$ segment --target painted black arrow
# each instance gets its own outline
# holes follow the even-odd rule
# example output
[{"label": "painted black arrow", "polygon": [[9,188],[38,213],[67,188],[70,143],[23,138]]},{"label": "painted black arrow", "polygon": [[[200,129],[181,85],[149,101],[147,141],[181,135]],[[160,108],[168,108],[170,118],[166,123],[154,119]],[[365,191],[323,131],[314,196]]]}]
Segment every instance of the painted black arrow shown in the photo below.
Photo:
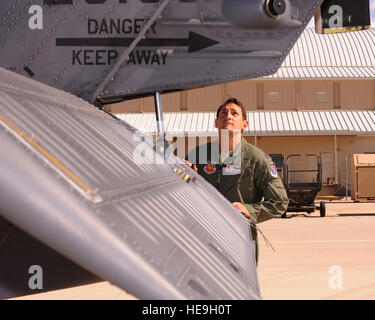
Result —
[{"label": "painted black arrow", "polygon": [[[140,40],[136,47],[171,47],[188,46],[188,52],[194,52],[214,45],[218,43],[217,41],[213,40],[190,31],[188,39],[174,38],[148,38]],[[128,47],[134,40],[134,38],[56,38],[56,46],[76,46],[99,47]]]}]

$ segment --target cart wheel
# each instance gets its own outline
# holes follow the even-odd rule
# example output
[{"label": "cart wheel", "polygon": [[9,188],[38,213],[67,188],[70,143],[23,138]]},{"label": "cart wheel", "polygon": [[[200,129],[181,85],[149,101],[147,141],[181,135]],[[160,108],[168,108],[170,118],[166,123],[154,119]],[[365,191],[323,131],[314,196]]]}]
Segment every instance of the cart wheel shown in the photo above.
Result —
[{"label": "cart wheel", "polygon": [[322,201],[320,203],[320,215],[321,217],[325,217],[326,213],[326,208],[325,203],[326,202]]}]

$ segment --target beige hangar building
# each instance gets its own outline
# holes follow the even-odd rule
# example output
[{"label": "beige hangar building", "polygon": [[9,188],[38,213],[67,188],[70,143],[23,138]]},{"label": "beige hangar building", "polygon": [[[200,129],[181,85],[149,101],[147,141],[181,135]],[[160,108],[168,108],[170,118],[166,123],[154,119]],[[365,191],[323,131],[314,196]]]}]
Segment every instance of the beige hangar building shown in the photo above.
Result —
[{"label": "beige hangar building", "polygon": [[[197,89],[162,95],[165,128],[168,140],[175,143],[177,155],[183,157],[194,146],[217,138],[217,131],[214,127],[215,110],[229,97],[234,96],[242,102],[247,110],[249,126],[244,135],[247,141],[259,147],[269,154],[282,154],[286,157],[291,154],[311,153],[321,154],[323,187],[320,195],[344,195],[349,186],[350,154],[361,153],[375,153],[375,28],[363,31],[325,35],[316,34],[313,29],[306,29],[276,74],[256,79],[238,81]],[[108,105],[104,108],[127,122],[147,135],[155,135],[157,131],[153,97]]]}]

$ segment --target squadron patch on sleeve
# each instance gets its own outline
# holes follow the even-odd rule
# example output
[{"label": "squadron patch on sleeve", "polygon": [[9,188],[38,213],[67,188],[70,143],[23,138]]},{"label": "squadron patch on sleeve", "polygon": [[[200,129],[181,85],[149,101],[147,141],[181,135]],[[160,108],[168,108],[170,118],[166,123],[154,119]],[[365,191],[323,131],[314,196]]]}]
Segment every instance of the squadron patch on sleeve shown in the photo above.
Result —
[{"label": "squadron patch on sleeve", "polygon": [[276,178],[278,176],[277,171],[277,170],[276,166],[274,162],[270,162],[269,166],[271,175]]}]

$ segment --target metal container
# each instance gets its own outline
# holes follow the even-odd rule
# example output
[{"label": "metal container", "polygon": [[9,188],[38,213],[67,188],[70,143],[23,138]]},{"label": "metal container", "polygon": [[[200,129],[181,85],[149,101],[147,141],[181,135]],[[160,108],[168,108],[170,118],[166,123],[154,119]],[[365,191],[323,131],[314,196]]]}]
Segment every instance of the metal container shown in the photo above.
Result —
[{"label": "metal container", "polygon": [[375,154],[351,154],[351,169],[350,173],[351,183],[351,198],[356,202],[375,202]]}]

